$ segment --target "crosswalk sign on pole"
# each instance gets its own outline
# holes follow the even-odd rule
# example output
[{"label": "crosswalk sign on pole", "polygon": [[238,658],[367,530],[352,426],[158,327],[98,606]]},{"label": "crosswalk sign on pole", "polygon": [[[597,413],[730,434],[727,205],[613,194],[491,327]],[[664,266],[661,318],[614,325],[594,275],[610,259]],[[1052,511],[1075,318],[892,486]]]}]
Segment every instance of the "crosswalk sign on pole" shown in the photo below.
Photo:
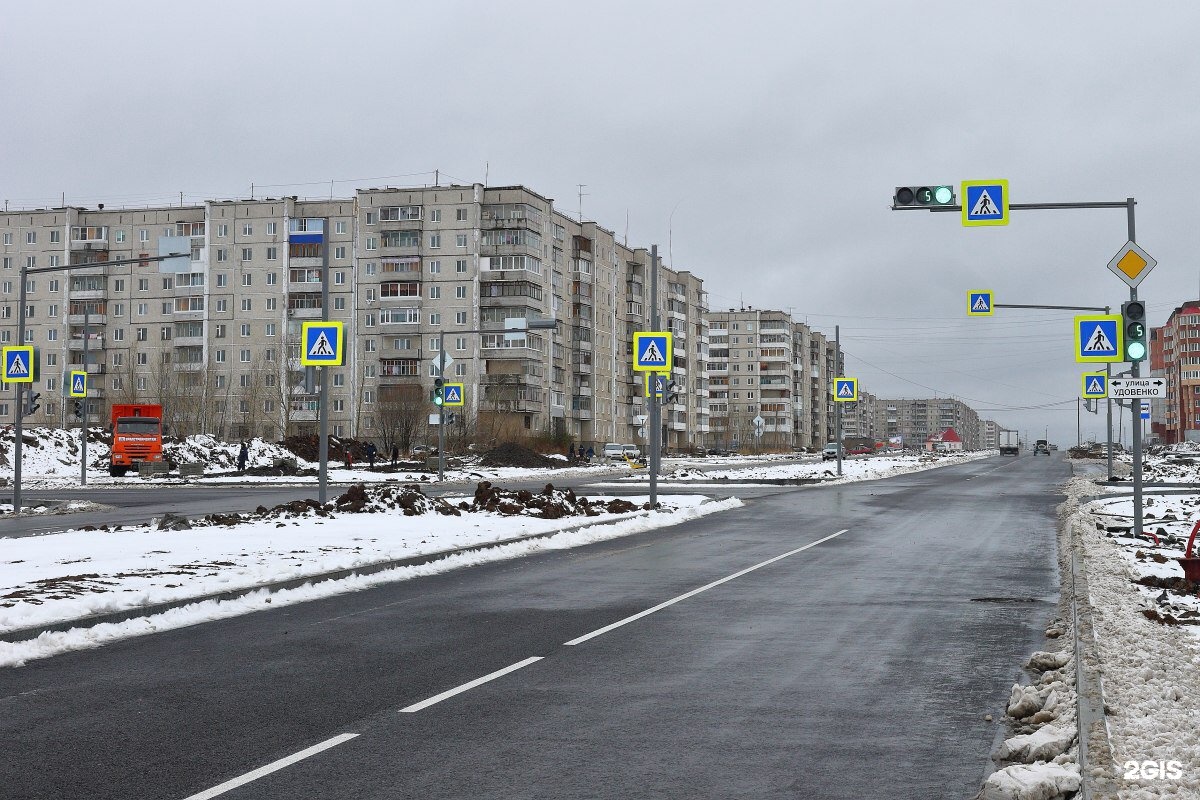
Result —
[{"label": "crosswalk sign on pole", "polygon": [[1090,315],[1074,317],[1074,329],[1076,361],[1080,363],[1095,362],[1119,362],[1124,361],[1122,319],[1121,315]]},{"label": "crosswalk sign on pole", "polygon": [[834,378],[834,402],[858,402],[858,382],[856,378],[840,377]]},{"label": "crosswalk sign on pole", "polygon": [[966,227],[1007,225],[1009,221],[1009,189],[1007,179],[963,181],[960,188],[962,223]]},{"label": "crosswalk sign on pole", "polygon": [[345,358],[345,340],[343,323],[331,321],[311,321],[302,323],[301,340],[301,366],[343,366]]},{"label": "crosswalk sign on pole", "polygon": [[3,381],[7,383],[33,383],[37,376],[37,363],[35,350],[33,346],[11,346],[3,348]]},{"label": "crosswalk sign on pole", "polygon": [[1082,376],[1082,398],[1087,399],[1091,399],[1106,398],[1108,393],[1108,377],[1106,373],[1084,373]]},{"label": "crosswalk sign on pole", "polygon": [[650,373],[645,373],[645,397],[661,397],[666,391],[667,376],[664,374],[656,374],[653,387],[652,389],[650,378]]},{"label": "crosswalk sign on pole", "polygon": [[464,384],[460,383],[445,383],[443,386],[443,405],[449,407],[464,406],[465,402],[465,395]]},{"label": "crosswalk sign on pole", "polygon": [[673,334],[669,331],[664,332],[634,332],[633,337],[633,354],[634,358],[633,367],[634,371],[660,372],[669,373],[673,366],[673,357],[672,346]]},{"label": "crosswalk sign on pole", "polygon": [[69,396],[72,397],[83,398],[87,396],[87,373],[83,371],[70,371]]},{"label": "crosswalk sign on pole", "polygon": [[968,303],[967,312],[969,316],[988,316],[993,315],[994,311],[993,292],[986,290],[973,290],[968,292]]}]

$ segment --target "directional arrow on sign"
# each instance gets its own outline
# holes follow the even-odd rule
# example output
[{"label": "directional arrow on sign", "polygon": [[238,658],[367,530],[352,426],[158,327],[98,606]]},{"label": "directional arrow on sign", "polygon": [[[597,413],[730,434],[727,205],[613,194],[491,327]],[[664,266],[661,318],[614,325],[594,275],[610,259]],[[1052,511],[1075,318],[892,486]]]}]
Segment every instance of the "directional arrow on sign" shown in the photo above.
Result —
[{"label": "directional arrow on sign", "polygon": [[1151,375],[1146,377],[1130,378],[1112,378],[1109,382],[1108,398],[1124,399],[1161,399],[1166,397],[1166,381],[1164,377]]}]

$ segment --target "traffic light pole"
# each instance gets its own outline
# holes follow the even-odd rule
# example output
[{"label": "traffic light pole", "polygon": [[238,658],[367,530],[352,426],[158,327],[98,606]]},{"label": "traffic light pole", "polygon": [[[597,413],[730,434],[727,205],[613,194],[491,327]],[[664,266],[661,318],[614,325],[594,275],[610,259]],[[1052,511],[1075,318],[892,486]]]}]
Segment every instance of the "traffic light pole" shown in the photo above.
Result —
[{"label": "traffic light pole", "polygon": [[[328,418],[329,388],[328,367],[319,366],[320,385],[318,402],[319,424],[319,470],[318,474],[319,492],[319,502],[323,505],[327,502],[328,486]],[[328,229],[328,217],[322,221],[322,267],[321,271],[322,321],[329,322],[329,263],[328,252],[330,244],[330,233]],[[346,345],[342,341],[341,345],[344,349]]]},{"label": "traffic light pole", "polygon": [[[830,382],[830,396],[834,396],[835,404],[835,431],[837,474],[840,478],[843,473],[843,438],[842,405],[833,394],[836,387],[836,382]],[[840,325],[835,325],[835,375],[839,376],[843,374],[844,370],[842,363],[840,345]]]},{"label": "traffic light pole", "polygon": [[[83,414],[81,418],[81,486],[85,487],[87,483],[87,436],[88,432],[87,419],[87,392],[85,391],[83,401]],[[85,377],[85,389],[87,385],[89,335],[90,319],[90,309],[85,305],[82,360]]]},{"label": "traffic light pole", "polygon": [[[657,482],[659,467],[661,436],[661,409],[657,389],[656,373],[650,371],[649,424],[649,449],[648,456],[650,503],[651,508],[657,508]],[[651,331],[658,331],[660,322],[658,310],[658,253],[656,244],[651,247],[650,280]]]},{"label": "traffic light pole", "polygon": [[[445,455],[444,457],[445,437],[445,400],[443,394],[438,405],[438,479],[440,483],[444,479]],[[445,345],[444,329],[439,334],[438,367],[438,376],[443,379],[443,388],[438,390],[444,393]]]}]

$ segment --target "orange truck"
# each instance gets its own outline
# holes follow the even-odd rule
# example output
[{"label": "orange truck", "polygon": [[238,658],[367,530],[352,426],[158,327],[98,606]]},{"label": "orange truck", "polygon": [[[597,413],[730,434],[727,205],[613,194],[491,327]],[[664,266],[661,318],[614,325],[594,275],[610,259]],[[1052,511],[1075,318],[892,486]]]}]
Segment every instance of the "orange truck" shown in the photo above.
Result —
[{"label": "orange truck", "polygon": [[134,468],[141,462],[163,462],[162,439],[162,406],[158,404],[113,404],[111,411],[112,443],[110,461],[110,476],[123,477],[129,469]]}]

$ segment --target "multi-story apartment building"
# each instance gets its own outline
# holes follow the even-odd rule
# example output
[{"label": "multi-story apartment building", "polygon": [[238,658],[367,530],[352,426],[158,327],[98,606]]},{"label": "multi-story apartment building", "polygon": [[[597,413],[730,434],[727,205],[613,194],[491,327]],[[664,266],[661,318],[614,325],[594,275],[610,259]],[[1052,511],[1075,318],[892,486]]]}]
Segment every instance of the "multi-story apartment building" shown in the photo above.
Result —
[{"label": "multi-story apartment building", "polygon": [[[294,198],[212,201],[190,206],[126,209],[44,209],[0,214],[1,342],[16,342],[16,287],[21,267],[60,266],[187,252],[182,264],[143,262],[29,276],[26,341],[39,348],[46,395],[61,395],[63,373],[83,361],[84,321],[88,322],[89,420],[100,423],[110,402],[161,400],[171,433],[206,431],[228,438],[316,431],[315,383],[299,363],[300,324],[323,316],[322,280],[328,280],[328,318],[346,323],[347,365],[330,369],[330,418],[333,435],[372,438],[425,428],[439,344],[444,340],[451,361],[446,378],[468,386],[458,425],[489,441],[525,432],[567,435],[580,444],[631,440],[645,406],[643,387],[631,370],[630,333],[649,328],[647,251],[618,244],[610,230],[558,213],[552,201],[522,186],[488,187],[477,185],[362,189],[352,198],[311,201]],[[661,323],[675,332],[675,379],[679,401],[664,410],[665,438],[670,445],[703,444],[708,431],[706,298],[702,280],[690,273],[661,268],[659,300]],[[69,422],[61,400],[50,398],[30,423],[55,426]],[[554,331],[520,330],[521,319],[554,318],[560,323]],[[0,416],[11,414],[10,401],[0,399]]]},{"label": "multi-story apartment building", "polygon": [[1001,429],[997,422],[990,420],[981,420],[979,424],[979,440],[981,449],[997,449],[999,446],[999,436]]},{"label": "multi-story apartment building", "polygon": [[710,343],[709,378],[711,387],[710,408],[715,441],[726,446],[744,446],[754,443],[754,418],[763,418],[762,435],[758,444],[765,448],[821,447],[834,428],[830,385],[836,361],[833,343],[803,324],[794,322],[786,311],[746,309],[708,312]]},{"label": "multi-story apartment building", "polygon": [[1167,385],[1167,397],[1161,401],[1152,401],[1151,433],[1165,443],[1200,440],[1200,300],[1186,302],[1174,309],[1163,326],[1151,329],[1150,344],[1150,373],[1165,375]]},{"label": "multi-story apartment building", "polygon": [[877,432],[878,416],[878,400],[876,396],[860,389],[858,401],[853,403],[843,403],[842,426],[843,435],[869,438],[875,441],[879,441],[884,438]]},{"label": "multi-story apartment building", "polygon": [[963,402],[952,398],[934,398],[930,399],[893,399],[877,401],[876,431],[887,438],[902,437],[904,446],[914,448],[922,448],[929,437],[942,433],[948,428],[953,428],[962,440],[965,450],[981,450],[980,420],[977,413]]}]

